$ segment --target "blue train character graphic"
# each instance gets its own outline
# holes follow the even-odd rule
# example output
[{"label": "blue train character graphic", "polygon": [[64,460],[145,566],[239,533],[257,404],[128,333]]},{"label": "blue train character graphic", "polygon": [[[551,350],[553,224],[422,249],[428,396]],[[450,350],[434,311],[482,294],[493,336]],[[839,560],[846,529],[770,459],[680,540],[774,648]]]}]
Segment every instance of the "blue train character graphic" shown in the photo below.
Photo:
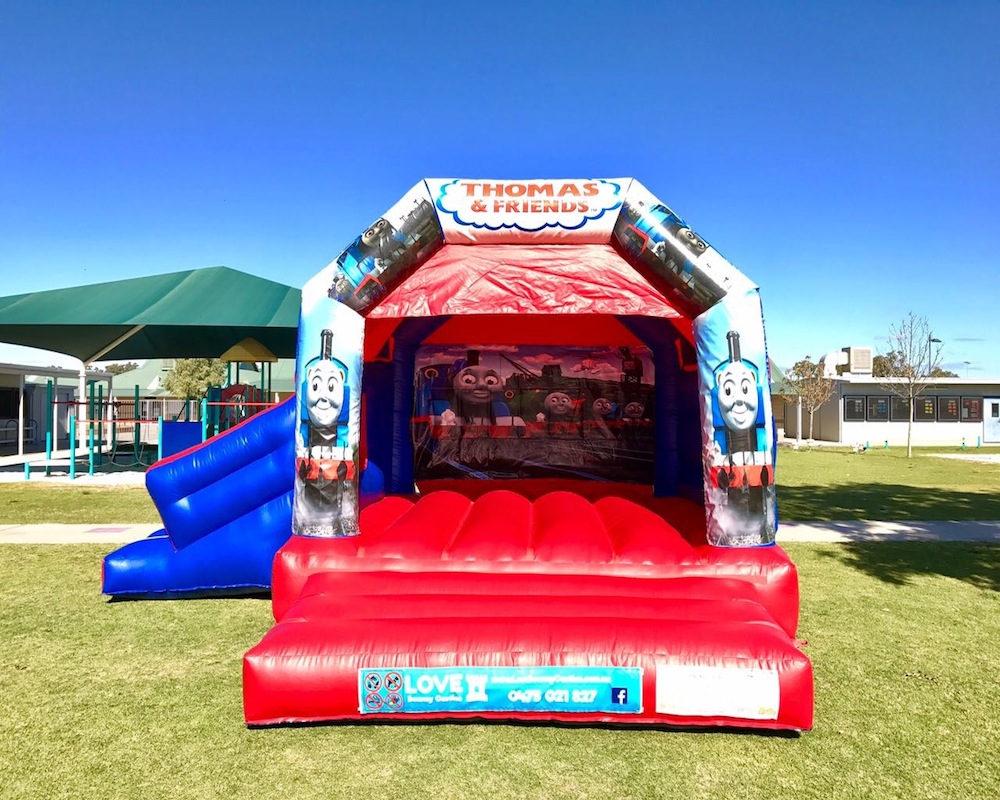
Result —
[{"label": "blue train character graphic", "polygon": [[420,258],[426,257],[429,252],[443,244],[443,236],[432,204],[427,199],[417,198],[407,212],[398,217],[395,224],[387,217],[379,218],[336,259],[337,270],[328,294],[332,298],[348,305],[356,310],[363,310],[380,301],[387,293],[390,284],[407,273]]},{"label": "blue train character graphic", "polygon": [[692,230],[671,209],[660,203],[649,205],[641,201],[625,203],[615,228],[616,237],[627,253],[651,267],[655,272],[668,280],[674,297],[681,305],[694,313],[698,313],[713,305],[725,295],[725,290],[694,263],[708,250],[708,244]]},{"label": "blue train character graphic", "polygon": [[714,384],[711,390],[714,442],[720,455],[710,468],[711,483],[726,493],[728,506],[750,521],[766,525],[768,492],[773,483],[773,468],[771,462],[763,393],[758,366],[741,357],[739,332],[729,331],[727,335],[729,358],[718,366],[713,373]]},{"label": "blue train character graphic", "polygon": [[395,228],[389,220],[380,218],[345,249],[337,261],[338,273],[331,294],[335,299],[353,306],[364,307],[377,300],[385,294],[386,289],[381,278],[384,272],[398,260],[416,243],[415,239],[404,232]]},{"label": "blue train character graphic", "polygon": [[504,389],[499,371],[480,364],[480,351],[470,348],[465,356],[450,363],[429,365],[422,369],[416,399],[416,416],[425,418],[438,424],[473,424],[483,426],[494,426],[500,424],[512,425],[511,410],[504,400],[513,397],[513,392]]},{"label": "blue train character graphic", "polygon": [[329,330],[322,330],[320,355],[305,364],[300,385],[299,415],[300,439],[296,455],[296,533],[323,535],[351,533],[357,527],[352,488],[357,478],[357,469],[349,436],[350,394],[348,367],[332,356],[333,333]]}]

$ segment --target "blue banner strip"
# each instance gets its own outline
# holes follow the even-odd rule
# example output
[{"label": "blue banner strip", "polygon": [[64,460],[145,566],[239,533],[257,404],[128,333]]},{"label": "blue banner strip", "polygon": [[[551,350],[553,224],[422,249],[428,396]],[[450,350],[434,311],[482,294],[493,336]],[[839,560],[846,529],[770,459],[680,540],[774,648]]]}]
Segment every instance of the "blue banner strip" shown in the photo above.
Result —
[{"label": "blue banner strip", "polygon": [[638,714],[642,711],[642,668],[587,666],[583,667],[466,667],[444,668],[368,668],[359,670],[359,709],[362,714],[383,713],[405,713],[478,712]]}]

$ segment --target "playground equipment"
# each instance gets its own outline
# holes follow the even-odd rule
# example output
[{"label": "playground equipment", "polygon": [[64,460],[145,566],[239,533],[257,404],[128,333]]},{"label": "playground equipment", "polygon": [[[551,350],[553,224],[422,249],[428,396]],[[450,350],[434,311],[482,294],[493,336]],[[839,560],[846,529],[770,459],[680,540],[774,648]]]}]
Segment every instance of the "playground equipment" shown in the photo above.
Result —
[{"label": "playground equipment", "polygon": [[[66,464],[71,478],[75,478],[82,462],[87,473],[92,475],[101,470],[147,468],[162,459],[230,429],[254,414],[274,406],[259,387],[244,384],[228,384],[224,387],[211,387],[201,401],[183,401],[179,412],[167,414],[164,399],[141,397],[139,385],[134,386],[134,397],[104,397],[104,386],[89,381],[87,400],[54,400],[51,382],[47,385],[45,424],[45,461],[33,463],[44,468],[48,476],[53,466]],[[69,452],[57,458],[53,420],[64,408]],[[32,463],[25,463],[25,478],[30,479]],[[82,432],[80,419],[86,419]],[[191,410],[198,408],[197,417]]]},{"label": "playground equipment", "polygon": [[[796,570],[775,540],[774,442],[759,289],[633,179],[520,181],[430,180],[419,183],[302,290],[291,537],[275,557],[271,593],[276,625],[244,658],[244,712],[248,725],[335,720],[509,719],[804,730],[812,727],[812,666],[797,645],[798,589]],[[358,479],[366,457],[385,468],[388,496],[361,509]]]}]

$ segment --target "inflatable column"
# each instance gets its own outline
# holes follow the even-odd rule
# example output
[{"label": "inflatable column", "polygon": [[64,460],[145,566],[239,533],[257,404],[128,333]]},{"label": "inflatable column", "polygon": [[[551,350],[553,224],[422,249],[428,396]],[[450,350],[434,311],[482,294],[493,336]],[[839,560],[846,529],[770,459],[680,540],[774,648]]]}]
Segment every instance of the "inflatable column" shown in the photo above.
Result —
[{"label": "inflatable column", "polygon": [[328,296],[332,275],[329,267],[310,280],[303,289],[297,354],[296,470],[292,528],[294,534],[325,537],[351,535],[358,533],[358,507],[361,387],[364,317]]},{"label": "inflatable column", "polygon": [[619,252],[654,283],[679,311],[692,319],[698,365],[708,542],[718,546],[756,546],[775,542],[776,512],[774,481],[774,425],[771,410],[765,338],[758,287],[637,181],[632,182],[614,229],[613,240]]},{"label": "inflatable column", "polygon": [[771,409],[766,349],[759,294],[755,288],[728,294],[722,301],[695,319],[694,330],[698,361],[708,542],[720,546],[749,546],[774,543],[776,528],[776,496],[774,484],[774,427]]}]

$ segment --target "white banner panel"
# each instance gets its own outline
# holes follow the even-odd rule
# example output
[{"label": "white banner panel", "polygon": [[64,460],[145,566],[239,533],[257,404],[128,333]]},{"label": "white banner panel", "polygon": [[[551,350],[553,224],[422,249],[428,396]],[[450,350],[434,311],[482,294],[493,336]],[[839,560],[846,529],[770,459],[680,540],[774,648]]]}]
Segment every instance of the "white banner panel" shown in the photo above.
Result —
[{"label": "white banner panel", "polygon": [[556,243],[601,243],[609,241],[622,202],[632,180],[628,178],[614,179],[427,179],[427,188],[436,208],[446,243],[467,244],[480,242],[493,243],[531,242],[535,244]]},{"label": "white banner panel", "polygon": [[778,716],[780,694],[778,672],[772,669],[676,664],[662,664],[656,666],[656,713],[680,716],[731,717],[740,719],[775,720]]}]

